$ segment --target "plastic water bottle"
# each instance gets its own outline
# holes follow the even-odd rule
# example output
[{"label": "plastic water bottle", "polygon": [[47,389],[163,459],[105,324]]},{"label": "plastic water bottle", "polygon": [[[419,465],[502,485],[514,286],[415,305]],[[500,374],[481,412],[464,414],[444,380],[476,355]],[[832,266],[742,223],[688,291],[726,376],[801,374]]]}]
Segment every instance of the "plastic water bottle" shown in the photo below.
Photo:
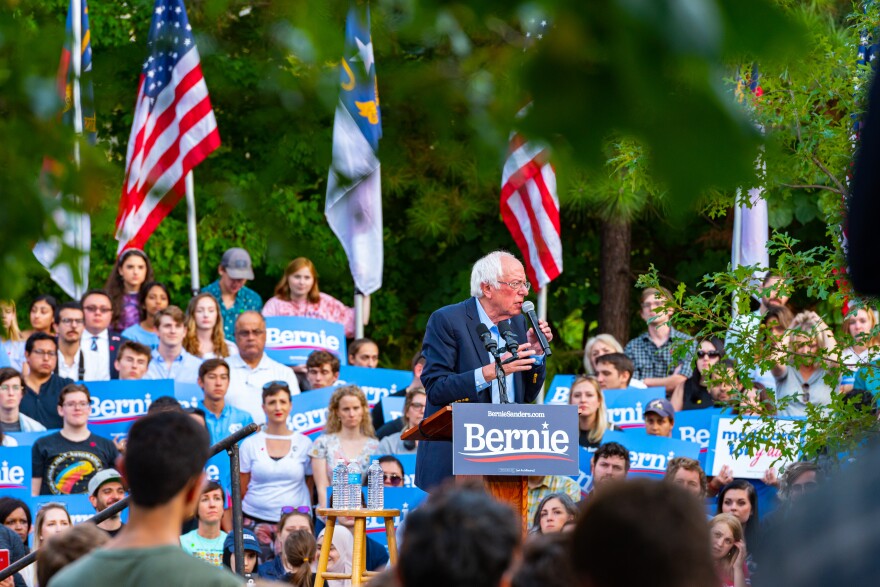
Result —
[{"label": "plastic water bottle", "polygon": [[348,471],[342,459],[338,459],[332,473],[332,509],[345,509],[347,506],[348,484]]},{"label": "plastic water bottle", "polygon": [[377,510],[384,509],[384,472],[378,460],[374,458],[368,472],[368,490],[367,507],[371,510]]},{"label": "plastic water bottle", "polygon": [[359,466],[356,462],[352,462],[348,465],[347,472],[347,509],[362,509],[361,479],[361,470]]}]

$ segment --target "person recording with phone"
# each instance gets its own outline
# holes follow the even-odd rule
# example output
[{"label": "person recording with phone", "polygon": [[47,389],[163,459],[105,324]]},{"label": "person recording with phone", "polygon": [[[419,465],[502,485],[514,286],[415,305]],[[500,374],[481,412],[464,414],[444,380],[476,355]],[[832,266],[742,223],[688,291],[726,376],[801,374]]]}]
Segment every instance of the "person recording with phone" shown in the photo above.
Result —
[{"label": "person recording with phone", "polygon": [[[523,315],[525,298],[531,287],[522,264],[516,257],[504,251],[494,251],[477,261],[472,268],[469,299],[437,310],[429,318],[423,344],[423,353],[427,361],[421,378],[427,394],[425,419],[453,402],[504,403],[530,403],[538,396],[545,377],[544,356],[550,354],[549,344],[552,334],[546,322],[537,320],[533,312],[529,312],[529,324]],[[424,490],[430,491],[452,475],[452,443],[448,441],[419,442],[417,455],[416,484]],[[506,349],[497,363],[492,349]]]}]

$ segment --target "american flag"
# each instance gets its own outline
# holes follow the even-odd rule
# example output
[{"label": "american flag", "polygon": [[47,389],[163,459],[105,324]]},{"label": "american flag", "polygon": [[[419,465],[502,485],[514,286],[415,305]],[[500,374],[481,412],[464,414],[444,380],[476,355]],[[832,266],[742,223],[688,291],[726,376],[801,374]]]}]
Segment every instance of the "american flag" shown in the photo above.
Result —
[{"label": "american flag", "polygon": [[156,0],[148,41],[149,55],[143,65],[132,127],[127,150],[125,178],[116,226],[120,252],[128,248],[142,248],[155,229],[184,195],[186,175],[220,145],[219,133],[201,69],[199,56],[182,0]]},{"label": "american flag", "polygon": [[550,163],[548,149],[534,141],[528,141],[517,132],[511,134],[509,153],[503,169],[501,197],[501,213],[504,221],[524,257],[528,279],[539,289],[560,275],[563,270],[559,206],[556,190],[556,178],[554,169]]}]

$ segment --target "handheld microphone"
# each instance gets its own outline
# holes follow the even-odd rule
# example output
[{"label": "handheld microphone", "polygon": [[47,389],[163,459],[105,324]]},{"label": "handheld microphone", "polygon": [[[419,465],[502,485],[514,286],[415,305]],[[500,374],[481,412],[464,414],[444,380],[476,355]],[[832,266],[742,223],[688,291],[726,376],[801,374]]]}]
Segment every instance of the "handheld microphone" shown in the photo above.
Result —
[{"label": "handheld microphone", "polygon": [[495,356],[497,349],[497,344],[495,340],[492,336],[488,328],[485,324],[480,323],[476,327],[476,332],[480,338],[486,350]]},{"label": "handheld microphone", "polygon": [[525,314],[529,322],[537,337],[546,357],[550,357],[552,354],[548,341],[539,326],[539,321],[535,311],[534,303],[530,301],[525,301],[521,307],[523,314]]},{"label": "handheld microphone", "polygon": [[518,348],[519,344],[515,334],[507,321],[503,321],[497,324],[500,335],[505,342],[505,350],[511,353],[513,359],[518,359]]}]

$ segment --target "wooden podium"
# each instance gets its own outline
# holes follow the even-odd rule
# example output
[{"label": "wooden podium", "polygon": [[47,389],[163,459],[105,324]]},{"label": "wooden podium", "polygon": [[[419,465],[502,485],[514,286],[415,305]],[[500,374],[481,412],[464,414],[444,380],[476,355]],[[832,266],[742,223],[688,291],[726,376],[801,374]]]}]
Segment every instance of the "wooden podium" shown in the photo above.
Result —
[{"label": "wooden podium", "polygon": [[[524,538],[527,533],[531,522],[528,518],[528,476],[474,475],[458,475],[454,477],[456,482],[479,483],[483,484],[487,492],[497,500],[508,504],[519,517]],[[423,420],[419,424],[402,433],[401,438],[405,440],[432,441],[451,441],[453,436],[452,405],[447,405],[431,416]]]}]

